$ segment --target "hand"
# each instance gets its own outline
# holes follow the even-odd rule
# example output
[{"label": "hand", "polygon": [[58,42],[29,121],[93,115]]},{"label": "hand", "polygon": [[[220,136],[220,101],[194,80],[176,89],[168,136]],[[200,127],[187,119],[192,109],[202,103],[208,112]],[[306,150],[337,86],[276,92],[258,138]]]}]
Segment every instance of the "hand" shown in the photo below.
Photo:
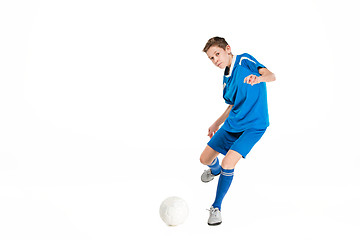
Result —
[{"label": "hand", "polygon": [[215,123],[211,125],[208,130],[208,135],[211,139],[212,138],[214,134],[218,131],[219,127],[216,123]]},{"label": "hand", "polygon": [[254,84],[258,84],[258,83],[262,82],[261,79],[262,78],[255,75],[250,75],[248,76],[244,79],[244,83],[247,83],[252,85],[253,86]]}]

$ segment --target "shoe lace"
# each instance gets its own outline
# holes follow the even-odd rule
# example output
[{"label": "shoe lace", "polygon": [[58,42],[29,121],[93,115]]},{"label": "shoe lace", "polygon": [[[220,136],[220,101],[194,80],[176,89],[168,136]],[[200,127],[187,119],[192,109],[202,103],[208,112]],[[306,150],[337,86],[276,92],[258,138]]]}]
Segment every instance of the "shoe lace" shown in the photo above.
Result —
[{"label": "shoe lace", "polygon": [[210,212],[211,215],[215,213],[216,213],[217,209],[217,208],[210,207],[212,208],[209,209],[205,209]]}]

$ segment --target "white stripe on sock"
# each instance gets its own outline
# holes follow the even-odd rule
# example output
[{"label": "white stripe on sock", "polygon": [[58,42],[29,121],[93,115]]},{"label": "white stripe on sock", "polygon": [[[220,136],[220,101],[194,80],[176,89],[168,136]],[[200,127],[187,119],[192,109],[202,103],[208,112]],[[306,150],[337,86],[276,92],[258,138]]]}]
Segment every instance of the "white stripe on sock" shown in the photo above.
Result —
[{"label": "white stripe on sock", "polygon": [[208,166],[213,166],[218,162],[218,158],[214,159],[214,161]]},{"label": "white stripe on sock", "polygon": [[234,172],[229,173],[221,171],[221,174],[224,176],[233,176],[234,174]]}]

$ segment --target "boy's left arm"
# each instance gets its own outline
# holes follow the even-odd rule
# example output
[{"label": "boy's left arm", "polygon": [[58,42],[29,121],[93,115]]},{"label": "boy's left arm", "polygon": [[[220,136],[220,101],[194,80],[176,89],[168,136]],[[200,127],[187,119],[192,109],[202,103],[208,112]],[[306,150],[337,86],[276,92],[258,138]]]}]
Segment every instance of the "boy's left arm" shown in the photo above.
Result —
[{"label": "boy's left arm", "polygon": [[248,76],[244,79],[244,83],[247,83],[252,85],[257,84],[261,82],[272,82],[276,80],[275,74],[270,71],[266,68],[259,68],[259,74],[262,76],[258,76],[254,75],[253,74]]}]

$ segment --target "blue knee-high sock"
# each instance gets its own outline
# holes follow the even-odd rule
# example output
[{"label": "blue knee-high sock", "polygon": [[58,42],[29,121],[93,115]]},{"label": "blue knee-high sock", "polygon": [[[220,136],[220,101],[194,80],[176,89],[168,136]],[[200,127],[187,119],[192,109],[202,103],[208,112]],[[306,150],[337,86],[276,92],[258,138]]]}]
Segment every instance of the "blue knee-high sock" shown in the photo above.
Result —
[{"label": "blue knee-high sock", "polygon": [[221,166],[220,166],[218,158],[216,157],[213,162],[209,165],[206,165],[211,169],[211,173],[214,175],[218,175],[221,171]]},{"label": "blue knee-high sock", "polygon": [[234,173],[234,169],[223,169],[221,166],[221,174],[219,178],[218,183],[215,201],[212,206],[215,208],[219,208],[219,210],[221,210],[221,206],[223,199],[225,196],[231,184],[233,177]]}]

